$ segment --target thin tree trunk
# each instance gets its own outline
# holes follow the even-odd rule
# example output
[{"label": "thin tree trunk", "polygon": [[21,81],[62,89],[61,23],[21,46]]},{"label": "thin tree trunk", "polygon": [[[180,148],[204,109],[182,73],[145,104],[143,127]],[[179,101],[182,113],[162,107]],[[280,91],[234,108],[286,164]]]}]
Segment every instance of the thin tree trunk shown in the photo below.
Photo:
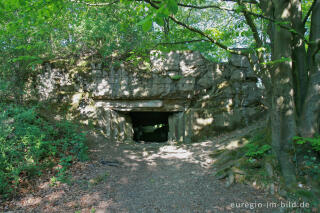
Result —
[{"label": "thin tree trunk", "polygon": [[[305,43],[303,39],[298,35],[294,33],[292,42],[293,52],[292,56],[293,62],[293,69],[294,87],[295,95],[296,111],[299,116],[302,110],[302,106],[307,93],[308,83],[308,76],[306,60],[306,54]],[[293,29],[301,35],[304,35],[305,31],[305,27],[303,22],[301,4],[300,0],[293,0],[291,11],[291,16]]]},{"label": "thin tree trunk", "polygon": [[310,44],[308,50],[307,57],[309,66],[309,70],[310,74],[319,71],[319,66],[318,68],[320,61],[319,63],[319,58],[316,57],[319,55],[320,41],[320,0],[318,0],[315,4],[312,11],[311,21],[310,34],[310,39],[309,37]]}]

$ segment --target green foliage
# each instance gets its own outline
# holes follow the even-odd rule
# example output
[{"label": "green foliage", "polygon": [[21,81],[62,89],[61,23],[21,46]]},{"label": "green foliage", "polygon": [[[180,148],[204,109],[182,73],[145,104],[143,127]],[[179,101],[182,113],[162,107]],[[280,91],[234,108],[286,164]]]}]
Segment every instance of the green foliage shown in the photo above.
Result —
[{"label": "green foliage", "polygon": [[269,65],[274,65],[280,63],[286,62],[290,62],[293,60],[290,58],[282,57],[279,59],[267,62],[262,63],[262,64]]},{"label": "green foliage", "polygon": [[319,177],[320,173],[320,164],[319,159],[318,159],[314,156],[312,156],[304,155],[304,164],[307,174],[308,172],[311,176],[315,176]]},{"label": "green foliage", "polygon": [[180,75],[174,75],[169,77],[173,80],[179,80],[184,76]]},{"label": "green foliage", "polygon": [[246,151],[245,156],[249,157],[251,159],[253,158],[258,159],[262,158],[265,155],[271,150],[271,146],[269,144],[265,144],[265,138],[264,134],[257,134],[249,140],[249,143],[245,145],[244,149],[246,149]]},{"label": "green foliage", "polygon": [[147,17],[147,18],[138,23],[138,25],[141,25],[144,32],[145,32],[149,31],[152,27],[152,20],[150,16]]},{"label": "green foliage", "polygon": [[39,116],[36,107],[24,107],[16,105],[7,105],[1,104],[0,109],[0,194],[7,196],[16,191],[20,183],[26,181],[35,176],[41,175],[42,171],[57,165],[58,168],[56,180],[61,181],[66,180],[67,169],[74,160],[86,160],[86,147],[84,143],[85,137],[84,133],[79,133],[76,126],[68,121],[63,121],[53,124],[48,122]]},{"label": "green foliage", "polygon": [[265,52],[267,49],[264,47],[259,47],[261,48],[257,48],[256,51],[261,52]]},{"label": "green foliage", "polygon": [[306,170],[306,172],[313,176],[317,176],[317,178],[320,174],[320,159],[316,156],[320,156],[315,154],[320,154],[320,136],[317,136],[313,138],[308,138],[296,136],[296,137],[293,138],[297,145],[298,144],[299,146],[306,145],[311,145],[311,149],[305,148],[303,148],[304,153],[303,158],[304,170]]},{"label": "green foliage", "polygon": [[9,90],[9,86],[10,86],[8,81],[4,81],[0,79],[0,102],[6,100],[9,95],[10,91]]},{"label": "green foliage", "polygon": [[248,144],[247,146],[248,150],[245,155],[248,157],[256,158],[260,158],[270,150],[271,150],[271,146],[266,144],[261,146],[254,144]]},{"label": "green foliage", "polygon": [[296,143],[299,144],[304,144],[309,143],[312,147],[313,150],[319,152],[320,152],[320,136],[317,136],[313,138],[306,138],[297,136],[293,138]]},{"label": "green foliage", "polygon": [[223,33],[225,32],[218,30],[220,29],[214,28],[208,28],[205,32],[212,38],[216,39],[217,40],[221,40],[219,39],[223,38]]},{"label": "green foliage", "polygon": [[[147,35],[139,30],[140,28],[136,23],[143,19],[146,7],[142,5],[141,10],[126,1],[106,7],[89,7],[85,4],[78,2],[55,0],[44,1],[40,0],[28,1],[9,0],[11,1],[0,0],[2,7],[0,5],[0,48],[2,53],[0,57],[0,75],[3,71],[15,76],[29,72],[33,72],[33,68],[44,61],[52,58],[65,57],[75,54],[87,52],[98,52],[103,56],[107,56],[116,51],[120,54],[145,45],[141,44],[150,40],[144,39]],[[19,79],[17,81],[24,82]]]},{"label": "green foliage", "polygon": [[172,14],[176,14],[178,12],[178,8],[177,1],[175,0],[167,0],[167,6],[169,10]]},{"label": "green foliage", "polygon": [[164,26],[165,22],[164,23],[164,18],[166,18],[171,14],[176,14],[178,11],[178,5],[176,0],[164,0],[159,7],[159,9],[154,12],[153,13],[154,10],[153,9],[149,7],[150,11],[152,11],[148,16],[138,23],[138,25],[141,25],[144,32],[148,32],[152,27],[152,23],[154,22],[161,26]]}]

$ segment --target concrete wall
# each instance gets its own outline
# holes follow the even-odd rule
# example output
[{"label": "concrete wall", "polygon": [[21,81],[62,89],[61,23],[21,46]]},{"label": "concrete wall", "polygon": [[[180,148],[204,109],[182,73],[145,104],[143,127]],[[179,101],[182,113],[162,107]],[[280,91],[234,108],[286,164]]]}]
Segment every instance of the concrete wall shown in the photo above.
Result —
[{"label": "concrete wall", "polygon": [[259,117],[264,110],[261,102],[263,91],[256,86],[257,78],[245,57],[233,55],[228,63],[212,63],[203,58],[200,53],[191,51],[163,53],[153,51],[150,55],[150,61],[136,66],[125,61],[114,64],[106,61],[96,56],[90,56],[77,59],[73,64],[66,60],[52,61],[44,64],[42,73],[37,76],[35,83],[36,90],[35,92],[38,99],[58,106],[63,104],[68,105],[68,115],[70,119],[75,119],[81,122],[91,124],[100,129],[105,136],[113,141],[128,141],[132,140],[133,131],[130,119],[124,112],[133,111],[145,111],[176,112],[169,117],[169,140],[188,142],[203,139],[224,131],[229,131],[248,124]]}]

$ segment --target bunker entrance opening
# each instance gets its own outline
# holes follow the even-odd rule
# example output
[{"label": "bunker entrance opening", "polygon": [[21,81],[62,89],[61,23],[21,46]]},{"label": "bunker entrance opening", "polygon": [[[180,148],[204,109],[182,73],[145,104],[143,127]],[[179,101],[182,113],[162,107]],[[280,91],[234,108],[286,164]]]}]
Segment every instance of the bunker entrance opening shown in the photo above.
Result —
[{"label": "bunker entrance opening", "polygon": [[168,118],[172,113],[168,112],[130,112],[130,115],[134,132],[133,136],[133,140],[137,142],[164,142],[168,141],[168,133],[169,129]]}]

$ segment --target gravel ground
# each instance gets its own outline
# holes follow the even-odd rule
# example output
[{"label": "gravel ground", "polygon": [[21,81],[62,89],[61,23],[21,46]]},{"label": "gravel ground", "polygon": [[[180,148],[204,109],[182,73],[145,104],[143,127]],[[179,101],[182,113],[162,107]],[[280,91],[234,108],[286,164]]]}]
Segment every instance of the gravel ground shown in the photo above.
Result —
[{"label": "gravel ground", "polygon": [[[85,163],[76,163],[72,168],[73,175],[71,185],[61,184],[51,187],[48,180],[39,180],[38,187],[33,193],[26,194],[18,199],[5,203],[0,211],[9,212],[118,212],[127,212],[138,213],[143,212],[186,213],[190,212],[194,213],[227,212],[279,212],[279,209],[253,207],[259,204],[266,205],[271,202],[277,202],[277,199],[248,185],[236,184],[226,188],[224,181],[215,179],[213,161],[208,155],[215,148],[232,144],[235,137],[247,133],[247,130],[218,137],[199,143],[180,146],[168,143],[130,144],[115,145],[98,139],[94,140],[90,146],[91,160]],[[232,208],[232,205],[243,205],[250,202],[252,207]]]}]

